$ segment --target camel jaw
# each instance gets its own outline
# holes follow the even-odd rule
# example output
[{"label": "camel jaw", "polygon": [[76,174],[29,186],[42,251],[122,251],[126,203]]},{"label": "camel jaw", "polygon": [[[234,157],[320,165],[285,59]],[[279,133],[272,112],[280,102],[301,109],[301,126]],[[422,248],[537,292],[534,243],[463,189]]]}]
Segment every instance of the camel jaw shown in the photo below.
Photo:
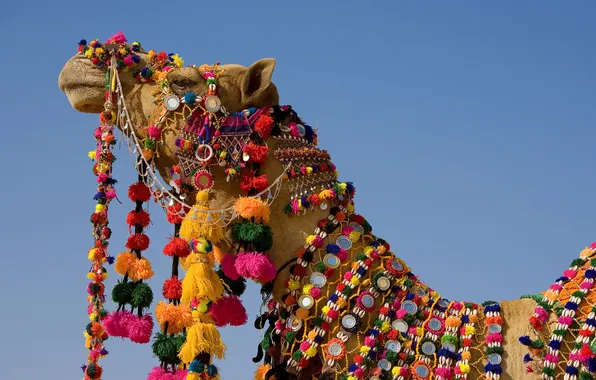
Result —
[{"label": "camel jaw", "polygon": [[105,71],[93,67],[90,61],[81,55],[77,55],[70,59],[65,65],[59,74],[58,85],[61,91],[64,92],[73,108],[80,112],[89,113],[101,113],[104,109],[105,89],[104,85],[105,81]]}]

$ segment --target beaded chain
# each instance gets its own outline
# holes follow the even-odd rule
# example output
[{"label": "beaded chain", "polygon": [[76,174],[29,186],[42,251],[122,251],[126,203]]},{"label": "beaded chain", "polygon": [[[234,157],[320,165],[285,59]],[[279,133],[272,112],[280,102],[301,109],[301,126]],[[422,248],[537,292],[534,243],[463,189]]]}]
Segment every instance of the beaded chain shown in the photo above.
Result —
[{"label": "beaded chain", "polygon": [[[528,347],[532,353],[525,356],[524,361],[527,365],[526,372],[534,372],[540,368],[540,378],[546,380],[554,380],[557,375],[557,368],[561,371],[565,380],[579,379],[583,380],[594,379],[593,374],[596,370],[596,347],[593,340],[596,323],[594,319],[594,300],[589,298],[588,294],[593,288],[596,275],[596,259],[592,258],[596,251],[596,242],[586,248],[580,253],[580,258],[573,260],[570,266],[555,282],[544,295],[545,300],[538,300],[538,305],[529,320],[530,332],[526,335],[519,338],[520,342]],[[552,328],[550,340],[546,345],[540,338],[540,334],[550,325],[549,319],[556,311],[557,317]],[[589,312],[584,312],[583,305],[590,306]],[[563,352],[568,352],[567,358],[563,360],[561,356]],[[535,335],[536,339],[531,339],[530,334]]]}]

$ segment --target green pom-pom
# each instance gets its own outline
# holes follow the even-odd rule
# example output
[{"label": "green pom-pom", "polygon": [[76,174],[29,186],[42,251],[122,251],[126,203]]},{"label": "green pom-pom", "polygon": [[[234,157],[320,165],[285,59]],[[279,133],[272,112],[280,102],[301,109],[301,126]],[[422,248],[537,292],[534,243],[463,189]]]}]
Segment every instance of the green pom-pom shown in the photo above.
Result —
[{"label": "green pom-pom", "polygon": [[260,238],[265,226],[261,224],[257,224],[244,221],[246,222],[239,222],[234,224],[232,231],[233,238],[238,241],[246,243],[256,243]]},{"label": "green pom-pom", "polygon": [[291,343],[294,341],[296,333],[294,331],[290,331],[286,333],[285,338],[286,342]]},{"label": "green pom-pom", "polygon": [[146,140],[145,138],[144,144],[145,148],[149,150],[155,150],[157,145],[156,141],[152,139],[148,138]]},{"label": "green pom-pom", "polygon": [[181,361],[178,357],[178,340],[178,336],[168,336],[160,331],[155,335],[153,344],[152,345],[153,354],[163,363],[174,365],[178,364]]},{"label": "green pom-pom", "polygon": [[351,296],[353,291],[351,287],[347,286],[343,289],[342,294],[343,294],[347,297],[349,297]]},{"label": "green pom-pom", "polygon": [[571,264],[570,267],[577,266],[582,266],[584,263],[584,259],[578,258],[576,259],[574,259]]},{"label": "green pom-pom", "polygon": [[133,291],[131,296],[131,300],[130,304],[134,307],[146,308],[150,306],[153,300],[153,294],[151,288],[145,283],[139,283]]},{"label": "green pom-pom", "polygon": [[216,272],[219,277],[230,289],[232,295],[241,296],[245,292],[246,288],[246,279],[240,277],[236,280],[233,280],[226,276],[221,267],[216,271]]},{"label": "green pom-pom", "polygon": [[364,261],[368,258],[367,257],[364,253],[359,253],[357,256],[357,260]]},{"label": "green pom-pom", "polygon": [[443,344],[448,343],[453,345],[457,347],[459,342],[456,336],[449,334],[445,334],[441,339],[441,343]]},{"label": "green pom-pom", "polygon": [[273,236],[270,225],[264,225],[261,233],[256,241],[254,242],[255,248],[258,251],[263,252],[267,251],[271,249],[273,245]]},{"label": "green pom-pom", "polygon": [[398,356],[397,352],[391,350],[388,350],[387,354],[386,352],[386,358],[389,362],[394,363],[397,361],[398,357]]},{"label": "green pom-pom", "polygon": [[500,354],[500,355],[504,353],[504,350],[502,346],[496,346],[494,347],[489,347],[486,349],[486,353],[487,355],[496,354]]},{"label": "green pom-pom", "polygon": [[545,346],[544,342],[539,339],[533,340],[530,346],[535,349],[541,349]]},{"label": "green pom-pom", "polygon": [[588,372],[582,371],[580,374],[579,379],[582,380],[594,380],[594,378],[592,374]]},{"label": "green pom-pom", "polygon": [[326,268],[326,264],[322,262],[318,263],[317,263],[315,267],[315,271],[320,272],[324,272]]},{"label": "green pom-pom", "polygon": [[548,376],[553,377],[555,376],[555,370],[551,368],[547,367],[543,367],[542,369],[542,373]]},{"label": "green pom-pom", "polygon": [[410,354],[409,354],[406,359],[406,362],[408,365],[413,363],[415,361],[416,357],[414,355]]},{"label": "green pom-pom", "polygon": [[581,298],[579,299],[584,299],[585,297],[585,293],[581,291],[578,290],[578,291],[573,292],[572,295],[574,297]]},{"label": "green pom-pom", "polygon": [[299,361],[301,360],[302,356],[302,352],[299,350],[295,351],[292,355],[293,359],[298,362]]},{"label": "green pom-pom", "polygon": [[131,300],[132,294],[137,284],[133,282],[123,282],[119,281],[114,287],[112,291],[112,300],[119,305],[130,304]]}]

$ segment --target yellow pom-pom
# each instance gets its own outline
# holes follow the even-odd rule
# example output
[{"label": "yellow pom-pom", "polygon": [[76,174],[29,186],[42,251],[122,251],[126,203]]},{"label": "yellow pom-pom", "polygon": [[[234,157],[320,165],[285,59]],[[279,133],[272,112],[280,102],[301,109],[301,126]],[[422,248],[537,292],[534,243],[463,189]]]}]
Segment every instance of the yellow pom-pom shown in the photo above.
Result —
[{"label": "yellow pom-pom", "polygon": [[88,251],[88,258],[90,261],[94,261],[96,259],[96,255],[99,251],[99,249],[95,248],[93,248]]},{"label": "yellow pom-pom", "polygon": [[184,66],[184,62],[182,58],[177,54],[175,54],[171,56],[171,58],[176,66],[180,68]]},{"label": "yellow pom-pom", "polygon": [[424,329],[422,327],[418,327],[417,326],[416,331],[417,336],[422,337],[424,334]]},{"label": "yellow pom-pom", "polygon": [[306,171],[307,175],[311,175],[313,171],[313,168],[309,166],[310,167],[306,167]]},{"label": "yellow pom-pom", "polygon": [[360,279],[358,277],[354,276],[352,276],[352,279],[351,277],[350,281],[354,286],[358,286],[360,283]]},{"label": "yellow pom-pom", "polygon": [[365,345],[360,347],[360,352],[366,354],[370,351],[370,347]]},{"label": "yellow pom-pom", "polygon": [[358,241],[361,235],[360,232],[354,231],[352,231],[349,236],[349,239],[353,242],[354,242]]},{"label": "yellow pom-pom", "polygon": [[460,371],[465,374],[469,373],[470,371],[470,366],[468,364],[462,363],[460,365]]},{"label": "yellow pom-pom", "polygon": [[311,346],[311,347],[307,349],[305,353],[307,355],[305,356],[311,357],[311,358],[315,356],[317,352],[317,349],[315,347]]},{"label": "yellow pom-pom", "polygon": [[364,252],[367,256],[371,256],[370,255],[374,250],[374,248],[370,246],[368,246],[364,248]]},{"label": "yellow pom-pom", "polygon": [[396,366],[392,368],[392,374],[393,376],[397,376],[399,375],[401,371],[401,367],[398,367]]},{"label": "yellow pom-pom", "polygon": [[465,334],[468,335],[474,335],[476,331],[475,327],[471,326],[465,326]]},{"label": "yellow pom-pom", "polygon": [[313,287],[313,285],[311,284],[307,284],[303,286],[303,293],[306,294],[310,294],[310,292]]},{"label": "yellow pom-pom", "polygon": [[388,332],[391,328],[390,322],[384,321],[381,328],[382,332],[384,333]]},{"label": "yellow pom-pom", "polygon": [[353,204],[349,203],[348,204],[346,207],[349,213],[353,213],[354,212],[354,208]]},{"label": "yellow pom-pom", "polygon": [[290,279],[288,285],[291,290],[295,290],[299,289],[300,285],[301,284],[297,281],[293,279]]},{"label": "yellow pom-pom", "polygon": [[95,212],[98,213],[104,212],[106,208],[107,207],[103,204],[96,204],[95,208]]},{"label": "yellow pom-pom", "polygon": [[310,245],[312,245],[312,244],[316,238],[318,236],[316,235],[310,235],[306,238],[306,242]]},{"label": "yellow pom-pom", "polygon": [[90,280],[95,281],[96,277],[95,273],[93,272],[88,272],[87,274],[87,278]]},{"label": "yellow pom-pom", "polygon": [[326,315],[327,315],[330,309],[331,308],[327,305],[326,305],[322,308],[322,312]]},{"label": "yellow pom-pom", "polygon": [[268,205],[263,201],[259,198],[247,197],[240,197],[236,202],[234,206],[237,213],[242,217],[249,220],[253,218],[256,223],[260,223],[261,222],[266,224],[269,223],[270,217],[270,209]]},{"label": "yellow pom-pom", "polygon": [[96,151],[92,151],[88,152],[88,157],[93,160],[96,160]]}]

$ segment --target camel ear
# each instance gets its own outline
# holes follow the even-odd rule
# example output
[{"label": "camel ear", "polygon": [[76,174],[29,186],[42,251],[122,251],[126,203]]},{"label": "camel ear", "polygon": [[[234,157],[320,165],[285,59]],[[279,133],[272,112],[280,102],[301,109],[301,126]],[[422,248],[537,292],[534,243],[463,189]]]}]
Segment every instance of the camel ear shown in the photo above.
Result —
[{"label": "camel ear", "polygon": [[262,92],[268,89],[271,84],[271,78],[276,64],[276,60],[272,58],[265,58],[253,63],[248,69],[243,77],[241,86],[242,96],[245,102],[258,99]]}]

